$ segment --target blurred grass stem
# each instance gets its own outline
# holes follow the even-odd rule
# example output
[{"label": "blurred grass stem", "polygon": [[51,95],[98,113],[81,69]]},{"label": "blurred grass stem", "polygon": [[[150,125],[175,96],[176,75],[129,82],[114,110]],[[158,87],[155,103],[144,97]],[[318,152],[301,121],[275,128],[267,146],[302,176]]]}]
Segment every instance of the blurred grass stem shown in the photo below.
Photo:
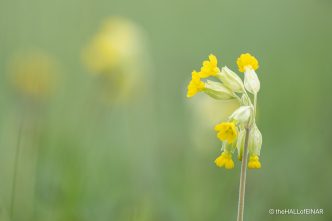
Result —
[{"label": "blurred grass stem", "polygon": [[15,195],[16,185],[18,173],[19,158],[21,150],[21,143],[22,137],[23,125],[24,117],[22,116],[20,121],[19,124],[18,133],[15,151],[13,178],[12,183],[10,201],[10,220],[13,220],[14,211],[15,199]]},{"label": "blurred grass stem", "polygon": [[247,169],[248,151],[248,145],[250,128],[248,126],[246,129],[245,141],[244,148],[244,156],[242,160],[241,171],[240,178],[239,193],[238,208],[237,221],[243,221],[244,209],[245,192],[246,176]]}]

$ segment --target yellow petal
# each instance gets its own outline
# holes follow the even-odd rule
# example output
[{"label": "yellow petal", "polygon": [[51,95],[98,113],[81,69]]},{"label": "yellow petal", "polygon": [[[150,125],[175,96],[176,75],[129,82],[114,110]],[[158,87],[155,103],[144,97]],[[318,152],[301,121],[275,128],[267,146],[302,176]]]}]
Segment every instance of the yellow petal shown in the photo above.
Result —
[{"label": "yellow petal", "polygon": [[248,53],[244,53],[246,54],[241,54],[239,58],[237,60],[237,64],[240,72],[245,72],[246,67],[247,68],[251,68],[255,70],[257,70],[259,67],[258,61],[255,57]]}]

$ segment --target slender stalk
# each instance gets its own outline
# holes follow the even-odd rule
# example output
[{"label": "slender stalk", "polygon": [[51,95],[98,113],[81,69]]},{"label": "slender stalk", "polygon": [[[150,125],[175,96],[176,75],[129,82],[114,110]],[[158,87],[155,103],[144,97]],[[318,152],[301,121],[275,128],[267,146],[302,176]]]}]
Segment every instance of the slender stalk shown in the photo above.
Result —
[{"label": "slender stalk", "polygon": [[14,166],[13,177],[11,190],[10,207],[10,220],[12,221],[13,219],[14,211],[15,199],[16,181],[17,183],[18,172],[19,158],[21,150],[21,145],[23,126],[23,116],[19,123],[18,133],[15,151]]},{"label": "slender stalk", "polygon": [[254,94],[254,120],[256,117],[256,113],[257,99],[257,94]]},{"label": "slender stalk", "polygon": [[240,179],[239,191],[238,210],[237,221],[243,221],[244,207],[245,192],[246,176],[247,167],[248,155],[248,144],[250,128],[246,128],[245,142],[244,145],[244,156],[242,160],[241,170]]}]

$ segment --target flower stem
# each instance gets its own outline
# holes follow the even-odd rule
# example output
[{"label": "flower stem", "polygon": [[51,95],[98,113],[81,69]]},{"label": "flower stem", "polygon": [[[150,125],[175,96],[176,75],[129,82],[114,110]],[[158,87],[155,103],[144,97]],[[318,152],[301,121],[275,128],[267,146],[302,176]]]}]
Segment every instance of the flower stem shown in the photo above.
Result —
[{"label": "flower stem", "polygon": [[254,94],[254,120],[256,117],[256,113],[257,99],[257,94]]},{"label": "flower stem", "polygon": [[14,167],[12,185],[11,189],[10,208],[10,220],[12,221],[13,219],[14,212],[15,196],[16,185],[18,173],[19,158],[21,150],[21,145],[23,126],[23,116],[19,123],[18,133],[16,145],[14,163]]},{"label": "flower stem", "polygon": [[240,178],[239,193],[238,208],[237,221],[243,221],[244,207],[245,192],[246,176],[247,167],[248,153],[248,144],[250,128],[247,127],[246,130],[245,140],[244,147],[244,156],[242,160],[241,171]]}]

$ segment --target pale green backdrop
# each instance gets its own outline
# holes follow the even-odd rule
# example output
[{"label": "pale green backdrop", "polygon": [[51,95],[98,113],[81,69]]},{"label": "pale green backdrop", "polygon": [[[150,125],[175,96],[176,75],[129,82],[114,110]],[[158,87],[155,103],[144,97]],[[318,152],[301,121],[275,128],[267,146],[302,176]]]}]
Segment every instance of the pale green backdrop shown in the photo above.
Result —
[{"label": "pale green backdrop", "polygon": [[[234,170],[228,171],[216,167],[213,162],[219,152],[220,144],[213,130],[214,124],[207,125],[209,113],[197,110],[202,96],[186,99],[186,88],[192,69],[199,69],[201,62],[210,53],[217,55],[221,64],[236,70],[236,59],[242,52],[250,52],[258,58],[260,67],[257,72],[261,80],[261,90],[258,103],[258,123],[263,135],[263,144],[261,156],[262,169],[248,172],[245,220],[295,221],[299,220],[326,221],[332,220],[332,172],[331,121],[332,105],[330,96],[332,76],[332,2],[328,0],[293,0],[267,1],[262,0],[242,1],[236,0],[180,1],[176,0],[160,1],[98,0],[94,1],[66,0],[0,0],[0,220],[9,220],[15,148],[20,118],[24,115],[28,122],[33,120],[35,127],[23,129],[22,147],[16,190],[13,220],[53,221],[57,220],[80,221],[96,220],[129,221],[177,221],[236,220],[240,165],[237,161]],[[121,16],[132,20],[145,32],[147,53],[150,61],[150,69],[142,78],[146,82],[143,95],[121,105],[99,106],[92,99],[91,77],[81,61],[81,50],[100,26],[101,21],[111,16]],[[61,71],[55,94],[43,107],[31,108],[22,108],[8,80],[7,65],[11,57],[19,51],[26,51],[36,47],[53,56],[59,64]],[[286,216],[268,215],[269,208],[281,209],[288,208],[324,208],[324,215],[308,216],[290,215]],[[227,108],[225,103],[220,109],[221,114]]]}]

